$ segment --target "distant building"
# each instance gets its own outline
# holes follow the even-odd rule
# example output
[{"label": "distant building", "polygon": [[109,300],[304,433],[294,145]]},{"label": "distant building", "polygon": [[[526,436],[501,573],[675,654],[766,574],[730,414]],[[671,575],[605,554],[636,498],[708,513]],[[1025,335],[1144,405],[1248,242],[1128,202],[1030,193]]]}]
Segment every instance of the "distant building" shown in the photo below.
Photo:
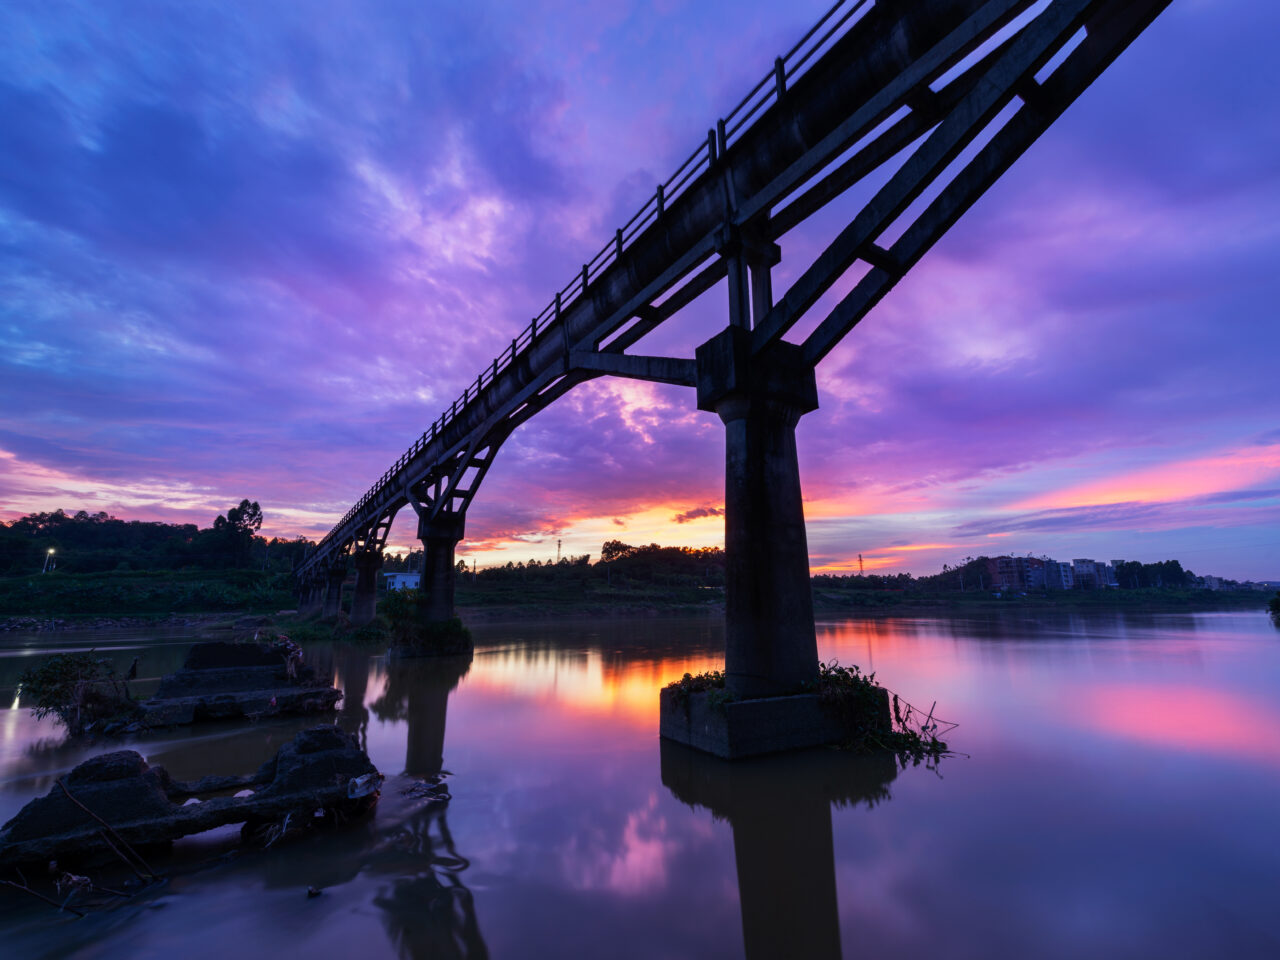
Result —
[{"label": "distant building", "polygon": [[1015,558],[1008,556],[995,557],[996,568],[992,586],[1001,591],[1014,590],[1017,585],[1017,571]]},{"label": "distant building", "polygon": [[1046,585],[1045,562],[1042,558],[1028,557],[1017,557],[1015,567],[1016,578],[1020,589],[1029,591],[1044,589]]},{"label": "distant building", "polygon": [[1069,563],[1050,560],[1046,560],[1043,567],[1046,589],[1053,590],[1066,590],[1073,589],[1075,585],[1073,566]]},{"label": "distant building", "polygon": [[390,573],[384,574],[386,588],[389,590],[404,589],[418,589],[420,581],[420,573]]},{"label": "distant building", "polygon": [[1219,577],[1207,575],[1200,577],[1201,585],[1206,589],[1215,591],[1220,590],[1222,585]]},{"label": "distant building", "polygon": [[1114,566],[1088,559],[1073,559],[1072,565],[1076,586],[1083,589],[1097,589],[1114,588],[1118,586]]},{"label": "distant building", "polygon": [[1076,587],[1080,589],[1098,589],[1101,585],[1098,578],[1097,565],[1092,559],[1084,559],[1078,558],[1071,561]]}]

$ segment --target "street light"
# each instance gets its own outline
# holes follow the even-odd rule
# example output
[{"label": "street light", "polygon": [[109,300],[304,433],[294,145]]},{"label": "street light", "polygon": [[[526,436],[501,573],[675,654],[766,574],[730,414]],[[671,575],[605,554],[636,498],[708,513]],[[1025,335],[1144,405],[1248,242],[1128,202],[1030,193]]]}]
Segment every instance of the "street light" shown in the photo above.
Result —
[{"label": "street light", "polygon": [[50,569],[50,564],[55,552],[55,548],[48,548],[42,573],[47,573]]}]

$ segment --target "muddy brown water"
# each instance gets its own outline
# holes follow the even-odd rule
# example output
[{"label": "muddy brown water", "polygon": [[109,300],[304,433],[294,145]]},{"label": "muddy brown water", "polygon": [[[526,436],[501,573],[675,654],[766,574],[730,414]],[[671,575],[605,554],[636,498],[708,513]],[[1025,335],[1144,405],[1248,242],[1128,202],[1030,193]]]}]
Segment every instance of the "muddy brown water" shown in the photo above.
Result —
[{"label": "muddy brown water", "polygon": [[[712,619],[480,625],[471,663],[390,663],[378,652],[336,646],[309,648],[309,659],[348,694],[331,720],[356,733],[382,772],[416,779],[444,772],[453,798],[446,807],[427,807],[390,785],[373,819],[290,846],[243,853],[231,828],[182,841],[156,864],[170,880],[125,904],[78,920],[0,891],[0,954],[5,957],[186,958],[721,957],[1280,957],[1280,634],[1260,612],[848,620],[820,624],[820,655],[860,665],[907,699],[961,725],[948,739],[965,756],[944,760],[937,771],[828,751],[728,765],[659,744],[656,691],[672,678],[719,666],[719,627]],[[0,637],[0,822],[85,757],[107,748],[66,743],[55,724],[33,720],[14,687],[29,659],[56,650],[96,649],[124,668],[139,655],[139,695],[180,664],[193,636],[132,631]],[[125,742],[180,778],[250,772],[309,720],[160,731]]]}]

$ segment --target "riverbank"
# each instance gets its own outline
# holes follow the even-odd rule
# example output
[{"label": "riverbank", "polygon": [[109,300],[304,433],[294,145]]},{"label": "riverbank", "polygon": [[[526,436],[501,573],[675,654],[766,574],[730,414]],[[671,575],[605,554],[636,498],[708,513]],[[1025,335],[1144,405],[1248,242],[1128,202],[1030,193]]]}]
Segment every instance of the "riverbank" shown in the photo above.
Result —
[{"label": "riverbank", "polygon": [[239,621],[246,619],[252,620],[255,625],[261,619],[252,615],[245,617],[229,617],[226,612],[201,615],[187,614],[156,615],[127,617],[103,617],[85,616],[70,618],[9,617],[0,619],[0,633],[16,632],[37,633],[56,631],[79,631],[146,628],[151,629],[196,629],[232,631],[247,626]]},{"label": "riverbank", "polygon": [[[236,628],[236,623],[266,616],[295,626],[319,622],[316,617],[281,619],[296,604],[288,575],[234,569],[230,571],[135,572],[125,571],[101,574],[58,574],[0,579],[0,632],[157,627]],[[518,583],[477,581],[461,576],[456,589],[456,609],[464,623],[494,623],[534,620],[630,619],[695,615],[720,615],[723,611],[723,587],[680,582],[629,581],[589,581],[568,577]],[[1265,608],[1273,595],[1265,592],[1155,589],[1051,592],[995,595],[989,592],[837,589],[817,580],[814,591],[814,606],[817,616],[905,616],[1001,612],[1141,610],[1154,612]]]}]

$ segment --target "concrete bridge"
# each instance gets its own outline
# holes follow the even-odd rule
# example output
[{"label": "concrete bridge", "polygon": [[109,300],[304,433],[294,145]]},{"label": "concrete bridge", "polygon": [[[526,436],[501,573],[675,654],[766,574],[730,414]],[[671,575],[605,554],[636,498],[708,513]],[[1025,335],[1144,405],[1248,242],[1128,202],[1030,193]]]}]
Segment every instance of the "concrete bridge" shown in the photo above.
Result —
[{"label": "concrete bridge", "polygon": [[[322,540],[297,570],[303,603],[336,614],[350,563],[356,572],[352,619],[364,623],[374,616],[376,577],[390,524],[406,504],[415,511],[425,554],[426,619],[452,618],[456,545],[464,538],[466,513],[503,442],[516,428],[580,383],[606,374],[688,386],[699,409],[716,412],[726,426],[726,669],[730,691],[742,699],[780,694],[817,675],[817,658],[795,430],[799,418],[819,405],[814,368],[1170,2],[1161,0],[841,0],[771,69],[634,215],[383,475]],[[775,296],[770,271],[781,259],[778,239],[857,184],[887,169],[893,173],[783,295]],[[726,328],[688,357],[657,357],[627,350],[714,285],[727,278]],[[853,287],[800,343],[783,339],[830,288],[848,275]]]}]

